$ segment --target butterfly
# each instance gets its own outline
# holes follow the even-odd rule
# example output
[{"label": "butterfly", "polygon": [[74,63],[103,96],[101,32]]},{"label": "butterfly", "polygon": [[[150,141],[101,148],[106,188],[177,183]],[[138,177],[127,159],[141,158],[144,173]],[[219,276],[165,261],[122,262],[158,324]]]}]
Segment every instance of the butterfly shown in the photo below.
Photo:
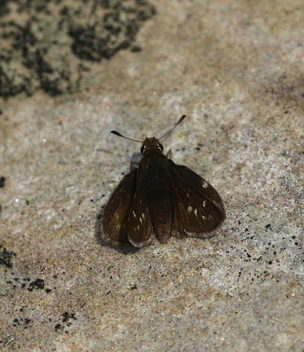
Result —
[{"label": "butterfly", "polygon": [[105,208],[102,220],[102,233],[104,238],[116,247],[129,246],[142,247],[151,244],[156,237],[160,242],[167,242],[171,235],[182,239],[188,236],[205,238],[222,226],[226,217],[223,201],[213,186],[208,182],[186,166],[176,164],[163,153],[163,146],[159,140],[164,137],[185,119],[186,115],[183,115],[171,130],[160,138],[147,138],[142,142],[128,138],[115,131],[110,132],[127,139],[142,143],[141,150],[142,158],[138,167],[125,176],[123,178],[110,198]]}]

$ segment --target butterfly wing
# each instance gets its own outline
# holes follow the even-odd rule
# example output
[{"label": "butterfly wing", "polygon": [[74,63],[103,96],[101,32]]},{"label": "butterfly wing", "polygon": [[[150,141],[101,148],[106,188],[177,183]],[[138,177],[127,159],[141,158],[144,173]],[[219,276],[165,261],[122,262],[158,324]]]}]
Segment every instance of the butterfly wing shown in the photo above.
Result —
[{"label": "butterfly wing", "polygon": [[109,241],[115,246],[123,246],[130,245],[127,233],[127,223],[133,200],[135,195],[137,174],[138,170],[134,169],[131,173],[123,177],[116,189],[109,200],[104,212],[102,221],[103,235],[105,239]]},{"label": "butterfly wing", "polygon": [[140,189],[139,192],[137,190],[128,220],[127,229],[128,238],[132,245],[138,248],[149,245],[153,241],[154,237],[153,233],[153,229],[150,216],[149,209],[145,200],[143,189]]},{"label": "butterfly wing", "polygon": [[168,170],[172,186],[172,196],[174,200],[174,215],[172,227],[172,236],[182,237],[186,235],[196,237],[207,237],[221,226],[225,219],[225,212],[222,200],[215,189],[206,181],[187,167],[176,165],[172,160],[168,160],[169,165]]},{"label": "butterfly wing", "polygon": [[147,159],[143,158],[140,163],[138,174],[137,185],[133,203],[131,209],[128,219],[127,230],[128,237],[130,242],[136,247],[141,247],[146,246],[152,242],[155,237],[153,233],[153,228],[150,215],[147,194],[147,189],[148,187],[146,174],[147,168]]},{"label": "butterfly wing", "polygon": [[152,151],[149,155],[149,157],[143,159],[143,164],[147,159],[146,176],[146,193],[153,229],[157,237],[160,242],[166,242],[170,239],[172,225],[173,215],[172,192],[170,182],[167,171],[167,164],[168,160],[167,157],[160,153]]},{"label": "butterfly wing", "polygon": [[223,212],[224,216],[223,222],[225,219],[225,210],[224,205],[220,196],[213,186],[212,185],[193,171],[187,167],[181,165],[177,165],[182,172],[186,177],[193,185],[196,189],[202,193],[215,205]]}]

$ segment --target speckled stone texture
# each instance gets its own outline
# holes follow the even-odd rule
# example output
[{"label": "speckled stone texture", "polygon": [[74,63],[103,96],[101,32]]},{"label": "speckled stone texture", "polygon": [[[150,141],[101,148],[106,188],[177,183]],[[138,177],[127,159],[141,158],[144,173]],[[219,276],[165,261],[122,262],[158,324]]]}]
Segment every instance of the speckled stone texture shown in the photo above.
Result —
[{"label": "speckled stone texture", "polygon": [[[79,58],[90,69],[82,71],[82,79],[73,95],[66,92],[64,83],[60,84],[63,91],[55,98],[42,89],[35,88],[31,97],[21,92],[0,102],[0,246],[0,350],[8,351],[303,351],[304,342],[303,167],[304,95],[303,0],[278,1],[170,1],[153,0],[156,15],[143,23],[135,38],[142,51],[121,50],[109,59],[98,62]],[[140,250],[117,250],[105,243],[96,230],[97,216],[122,177],[128,171],[132,154],[139,151],[140,145],[111,135],[108,131],[115,129],[131,138],[142,139],[147,136],[159,136],[172,127],[183,113],[189,116],[163,143],[166,150],[171,149],[174,162],[186,165],[211,182],[223,198],[227,211],[227,219],[223,227],[210,239],[172,239],[166,244],[155,243]],[[7,0],[6,6],[17,6]]]}]

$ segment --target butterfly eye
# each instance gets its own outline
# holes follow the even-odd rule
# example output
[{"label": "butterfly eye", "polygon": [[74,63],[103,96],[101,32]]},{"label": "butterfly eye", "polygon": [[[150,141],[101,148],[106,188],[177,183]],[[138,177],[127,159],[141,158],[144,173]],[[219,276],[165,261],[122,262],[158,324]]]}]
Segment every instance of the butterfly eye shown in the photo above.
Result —
[{"label": "butterfly eye", "polygon": [[144,152],[146,148],[144,145],[141,147],[141,154],[144,154]]},{"label": "butterfly eye", "polygon": [[158,146],[163,152],[163,145],[159,143]]}]

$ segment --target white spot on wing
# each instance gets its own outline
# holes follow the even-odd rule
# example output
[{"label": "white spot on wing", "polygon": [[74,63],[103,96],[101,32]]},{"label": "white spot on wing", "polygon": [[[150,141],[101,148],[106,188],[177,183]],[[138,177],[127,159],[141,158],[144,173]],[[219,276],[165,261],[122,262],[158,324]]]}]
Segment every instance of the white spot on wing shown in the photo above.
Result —
[{"label": "white spot on wing", "polygon": [[187,209],[189,213],[190,212],[192,211],[192,207],[190,206],[189,205]]},{"label": "white spot on wing", "polygon": [[208,219],[206,217],[202,215],[201,218],[202,216],[203,220],[204,220]]},{"label": "white spot on wing", "polygon": [[144,221],[145,217],[145,214],[143,212],[142,214],[142,218]]},{"label": "white spot on wing", "polygon": [[194,213],[197,218],[197,209],[196,210],[195,208]]},{"label": "white spot on wing", "polygon": [[134,218],[136,218],[136,215],[134,211],[132,211]]},{"label": "white spot on wing", "polygon": [[206,200],[204,200],[203,203],[203,207],[207,206],[206,205]]},{"label": "white spot on wing", "polygon": [[208,182],[204,181],[202,183],[202,187],[205,188],[207,188],[209,186]]}]

